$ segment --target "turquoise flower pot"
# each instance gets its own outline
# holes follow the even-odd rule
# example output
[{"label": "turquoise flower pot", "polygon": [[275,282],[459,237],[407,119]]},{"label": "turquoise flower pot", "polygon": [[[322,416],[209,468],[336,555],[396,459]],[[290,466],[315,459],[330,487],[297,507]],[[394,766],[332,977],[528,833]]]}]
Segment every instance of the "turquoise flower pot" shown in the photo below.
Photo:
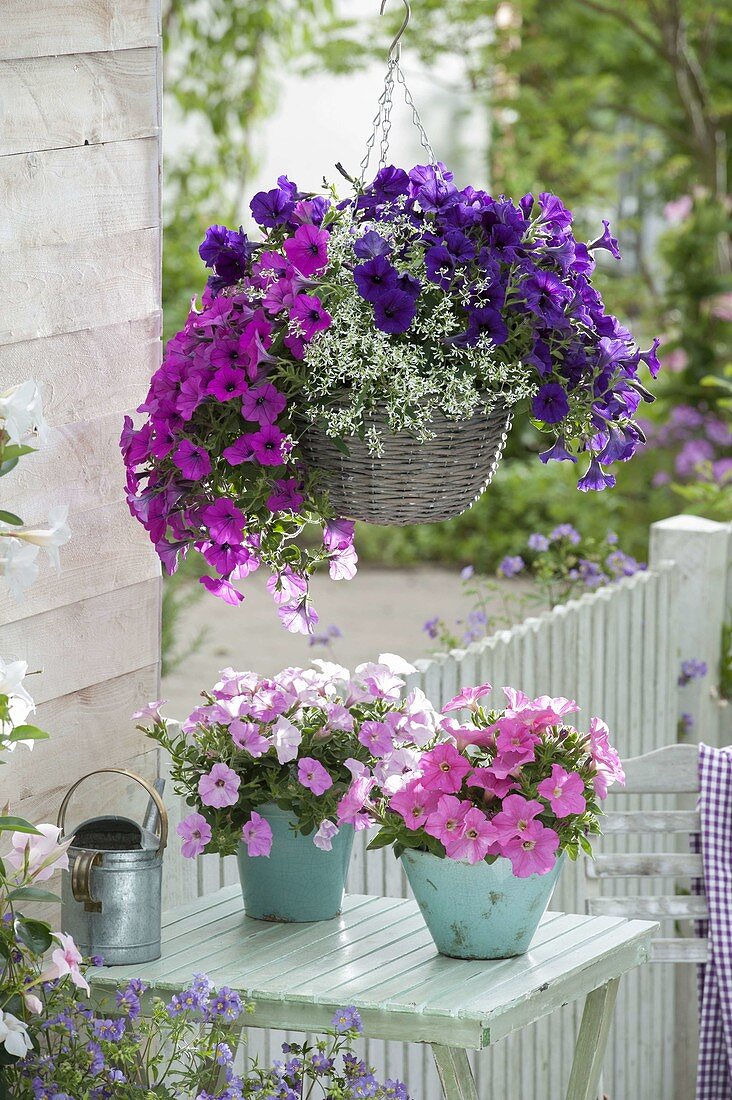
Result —
[{"label": "turquoise flower pot", "polygon": [[514,877],[510,860],[500,857],[492,864],[482,862],[474,865],[410,849],[401,856],[407,877],[428,929],[440,954],[463,959],[496,959],[517,956],[527,951],[548,904],[560,872],[564,856],[560,857],[552,871],[544,875],[535,874],[527,878]]},{"label": "turquoise flower pot", "polygon": [[341,912],[354,835],[353,826],[342,825],[330,852],[320,850],[313,842],[313,834],[307,836],[294,832],[291,826],[295,820],[292,814],[273,805],[258,806],[258,812],[270,825],[274,837],[270,857],[250,857],[243,842],[239,846],[237,858],[246,915],[256,919],[277,922],[308,922],[332,919]]}]

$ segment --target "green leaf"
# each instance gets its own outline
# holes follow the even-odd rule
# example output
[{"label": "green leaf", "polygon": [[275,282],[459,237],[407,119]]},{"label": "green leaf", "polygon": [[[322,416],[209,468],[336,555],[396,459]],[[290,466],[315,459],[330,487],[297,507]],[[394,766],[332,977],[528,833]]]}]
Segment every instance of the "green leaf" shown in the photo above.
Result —
[{"label": "green leaf", "polygon": [[19,916],[14,923],[14,929],[17,940],[23,944],[35,955],[43,955],[50,947],[53,941],[50,928],[45,922]]},{"label": "green leaf", "polygon": [[12,512],[0,510],[0,522],[1,522],[15,526],[23,526],[23,520]]},{"label": "green leaf", "polygon": [[27,454],[35,452],[36,448],[26,445],[8,445],[3,450],[3,457],[4,461],[15,461]]},{"label": "green leaf", "polygon": [[38,829],[26,820],[22,818],[13,816],[0,816],[0,831],[14,831],[36,835],[41,835]]},{"label": "green leaf", "polygon": [[56,902],[60,900],[56,894],[36,886],[24,886],[12,891],[6,896],[9,901],[31,901]]},{"label": "green leaf", "polygon": [[12,471],[18,463],[18,458],[11,460],[3,460],[0,464],[0,477],[4,476]]},{"label": "green leaf", "polygon": [[12,733],[6,740],[13,742],[28,740],[36,740],[49,739],[50,735],[34,725],[24,724],[15,727]]}]

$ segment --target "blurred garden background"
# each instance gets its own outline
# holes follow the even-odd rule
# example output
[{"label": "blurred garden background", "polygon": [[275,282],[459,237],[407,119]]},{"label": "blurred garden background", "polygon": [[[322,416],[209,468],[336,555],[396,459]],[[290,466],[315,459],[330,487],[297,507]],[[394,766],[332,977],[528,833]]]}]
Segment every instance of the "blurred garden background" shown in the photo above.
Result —
[{"label": "blurred garden background", "polygon": [[[408,658],[435,647],[422,625],[434,617],[460,620],[455,639],[469,641],[469,615],[477,605],[461,572],[493,573],[505,557],[524,554],[529,537],[569,523],[599,548],[609,529],[624,552],[644,560],[650,522],[686,510],[719,520],[732,519],[732,458],[729,411],[732,404],[732,306],[728,137],[732,112],[732,8],[719,0],[414,0],[411,24],[403,41],[403,64],[435,150],[454,172],[458,182],[517,197],[528,191],[554,190],[575,212],[581,236],[591,240],[609,215],[623,258],[601,263],[596,284],[643,345],[658,335],[662,368],[645,424],[649,442],[633,463],[618,467],[615,490],[579,497],[570,463],[542,466],[535,458],[539,445],[527,420],[513,432],[506,457],[491,488],[470,511],[448,523],[412,528],[364,528],[357,534],[362,569],[355,581],[315,589],[326,646],[328,625],[334,625],[327,647],[343,660],[369,655],[380,632],[382,648],[411,647]],[[166,338],[182,327],[192,296],[202,291],[206,274],[196,251],[208,225],[217,222],[253,230],[248,199],[284,172],[304,190],[338,178],[335,162],[357,171],[381,90],[389,42],[402,21],[403,7],[394,0],[380,19],[377,0],[169,0],[164,6],[166,108],[164,290]],[[197,602],[200,587],[187,568],[166,582],[164,620],[166,670],[184,694],[186,682],[207,683],[217,664],[201,679],[186,668],[210,618],[217,636],[207,643],[211,659],[246,661],[231,637],[256,638],[265,664],[308,660],[308,640],[287,635],[264,610],[268,599],[256,576],[246,581],[251,597],[239,610]],[[399,161],[419,160],[418,140],[405,105],[395,100],[392,148]],[[484,602],[485,631],[504,614],[499,590]],[[418,574],[384,573],[394,569],[420,569]]]}]

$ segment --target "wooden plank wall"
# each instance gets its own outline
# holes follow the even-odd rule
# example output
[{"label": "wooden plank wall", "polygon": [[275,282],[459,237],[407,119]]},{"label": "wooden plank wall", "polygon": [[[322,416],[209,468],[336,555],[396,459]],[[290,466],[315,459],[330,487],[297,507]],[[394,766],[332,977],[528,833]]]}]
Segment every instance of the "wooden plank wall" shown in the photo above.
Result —
[{"label": "wooden plank wall", "polygon": [[[53,737],[30,752],[17,752],[0,779],[0,799],[40,821],[54,818],[61,792],[85,770],[124,764],[154,775],[157,760],[129,719],[138,705],[158,695],[160,649],[160,580],[158,562],[143,530],[130,518],[124,498],[124,472],[117,446],[123,415],[141,402],[160,355],[161,309],[161,61],[160,0],[2,0],[0,22],[0,343],[0,390],[32,377],[41,385],[51,434],[46,445],[0,482],[1,503],[31,522],[42,521],[53,504],[68,503],[72,540],[62,551],[62,576],[45,569],[23,604],[14,603],[0,583],[0,655],[25,659],[38,674],[27,684],[39,705],[38,721]],[[82,809],[108,802],[114,780],[104,780],[88,790]],[[124,806],[128,792],[116,786],[114,802]]]}]

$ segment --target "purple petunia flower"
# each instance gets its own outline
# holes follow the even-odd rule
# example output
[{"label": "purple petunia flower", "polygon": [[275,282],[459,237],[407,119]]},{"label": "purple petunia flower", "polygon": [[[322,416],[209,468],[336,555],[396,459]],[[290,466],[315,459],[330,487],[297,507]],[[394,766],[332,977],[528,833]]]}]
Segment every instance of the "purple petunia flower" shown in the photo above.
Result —
[{"label": "purple petunia flower", "polygon": [[374,305],[374,316],[376,327],[383,332],[396,335],[406,332],[409,328],[416,314],[416,301],[408,294],[396,288],[385,293]]},{"label": "purple petunia flower", "polygon": [[579,489],[584,492],[591,491],[601,491],[607,488],[612,488],[616,482],[615,476],[609,474],[605,474],[596,456],[592,456],[587,472],[577,483]]},{"label": "purple petunia flower", "polygon": [[317,296],[309,296],[303,294],[296,298],[290,313],[290,318],[296,321],[304,341],[310,341],[318,332],[326,330],[332,324],[332,317],[325,309]]},{"label": "purple petunia flower", "polygon": [[525,300],[526,308],[540,318],[542,322],[548,326],[558,328],[566,327],[567,321],[564,311],[565,306],[572,296],[572,292],[555,274],[537,269],[533,275],[521,282],[519,289]]},{"label": "purple petunia flower", "polygon": [[373,230],[369,230],[363,236],[354,242],[353,251],[357,258],[364,260],[369,260],[381,256],[388,256],[391,252],[391,248],[387,241],[379,234]]},{"label": "purple petunia flower", "polygon": [[213,504],[205,508],[202,513],[202,518],[208,529],[213,540],[223,543],[238,544],[242,542],[246,519],[244,515],[229,498],[221,497]]},{"label": "purple petunia flower", "polygon": [[274,482],[275,491],[267,498],[267,506],[272,513],[285,512],[298,513],[304,501],[303,486],[301,482],[296,479],[279,479]]},{"label": "purple petunia flower", "polygon": [[610,252],[615,259],[620,260],[621,256],[618,246],[618,242],[616,238],[611,235],[608,220],[603,219],[603,225],[604,229],[603,234],[594,241],[586,246],[591,251],[598,249],[604,249]]},{"label": "purple petunia flower", "polygon": [[293,237],[286,239],[283,246],[289,262],[304,276],[308,278],[322,272],[327,263],[328,255],[328,244],[330,237],[329,233],[314,225],[305,225],[299,226]]},{"label": "purple petunia flower", "polygon": [[229,366],[220,369],[207,388],[207,394],[214,397],[219,401],[223,403],[228,401],[235,397],[241,396],[248,390],[248,383],[246,374],[243,370]]},{"label": "purple petunia flower", "polygon": [[560,384],[551,382],[542,386],[532,400],[532,414],[536,419],[548,424],[558,423],[565,418],[569,411],[569,402],[566,392]]},{"label": "purple petunia flower", "polygon": [[200,480],[208,475],[211,470],[211,461],[207,451],[203,447],[195,445],[191,440],[184,439],[179,444],[173,454],[173,461],[186,479],[193,480]]},{"label": "purple petunia flower", "polygon": [[397,271],[383,255],[378,255],[366,262],[355,267],[353,272],[353,276],[359,293],[362,298],[372,303],[378,302],[390,291],[395,289],[397,285]]},{"label": "purple petunia flower", "polygon": [[271,466],[281,465],[284,460],[284,454],[283,445],[287,437],[274,424],[266,424],[260,430],[249,437],[249,443],[253,456],[260,465]]},{"label": "purple petunia flower", "polygon": [[264,425],[273,424],[286,407],[286,398],[271,383],[265,383],[257,387],[249,389],[242,397],[242,413],[245,419]]},{"label": "purple petunia flower", "polygon": [[445,290],[449,289],[455,274],[456,260],[452,253],[443,245],[438,245],[430,248],[425,255],[425,266],[428,279]]},{"label": "purple petunia flower", "polygon": [[250,209],[255,220],[260,226],[272,228],[286,223],[295,206],[293,195],[279,187],[266,192],[262,191],[256,194],[250,202]]},{"label": "purple petunia flower", "polygon": [[213,595],[221,599],[229,605],[236,606],[243,601],[245,597],[227,580],[214,578],[207,575],[199,577],[199,582]]}]

